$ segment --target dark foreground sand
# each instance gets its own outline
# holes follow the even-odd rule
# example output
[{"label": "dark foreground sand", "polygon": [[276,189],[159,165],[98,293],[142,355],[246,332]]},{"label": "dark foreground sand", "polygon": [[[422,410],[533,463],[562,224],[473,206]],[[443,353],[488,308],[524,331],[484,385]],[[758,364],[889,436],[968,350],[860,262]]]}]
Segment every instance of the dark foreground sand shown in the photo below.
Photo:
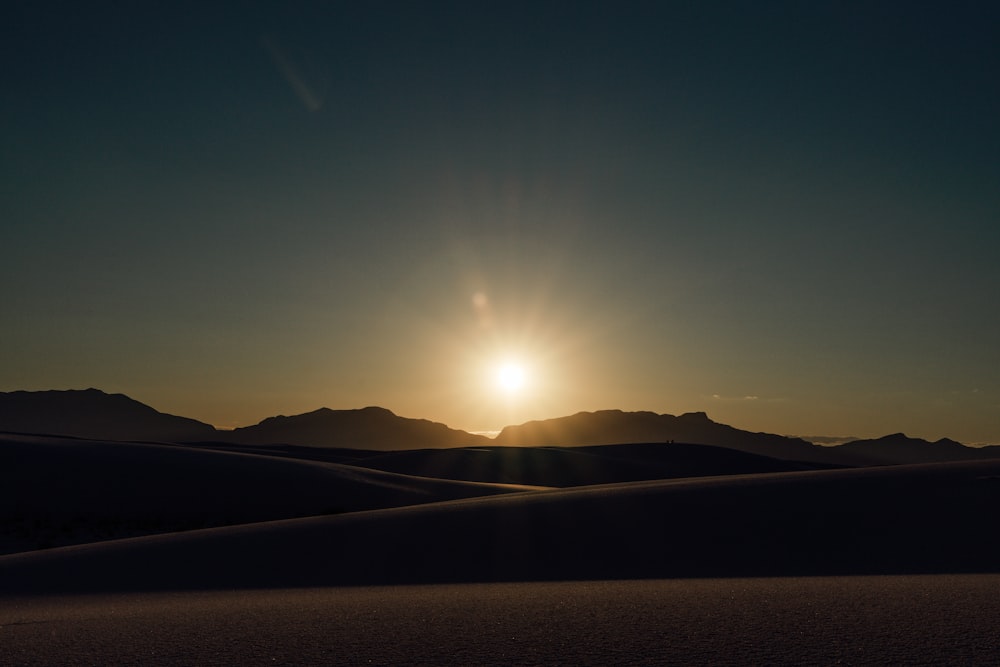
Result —
[{"label": "dark foreground sand", "polygon": [[1000,461],[977,462],[655,481],[502,495],[324,517],[278,521],[76,546],[0,557],[0,594],[68,593],[308,587],[320,586],[756,576],[1000,573],[1000,534],[994,525],[1000,509]]},{"label": "dark foreground sand", "polygon": [[1000,460],[641,482],[515,493],[329,516],[256,523],[0,556],[0,664],[574,664],[998,664],[1000,647]]},{"label": "dark foreground sand", "polygon": [[101,595],[6,600],[0,609],[0,665],[100,664],[297,665],[476,665],[767,664],[812,665],[847,664],[934,664],[995,665],[1000,658],[1000,575],[899,576],[512,583]]},{"label": "dark foreground sand", "polygon": [[528,487],[425,478],[325,462],[149,443],[117,442],[0,433],[0,554],[142,535],[306,516],[328,515],[527,490]]}]

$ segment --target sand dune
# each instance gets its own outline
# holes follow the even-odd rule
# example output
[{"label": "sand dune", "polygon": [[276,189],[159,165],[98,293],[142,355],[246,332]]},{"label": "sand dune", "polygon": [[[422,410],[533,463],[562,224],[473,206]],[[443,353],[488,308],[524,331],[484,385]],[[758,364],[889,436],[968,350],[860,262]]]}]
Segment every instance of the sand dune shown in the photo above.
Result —
[{"label": "sand dune", "polygon": [[362,467],[438,478],[562,487],[699,476],[804,470],[820,466],[781,460],[716,446],[673,443],[655,443],[573,447],[527,447],[505,446],[412,450],[388,453],[359,459],[353,463]]},{"label": "sand dune", "polygon": [[0,435],[0,549],[8,552],[141,534],[296,517],[341,513],[524,490],[518,487],[427,479],[343,465],[167,445],[97,441],[66,438]]},{"label": "sand dune", "polygon": [[32,592],[253,588],[375,584],[641,578],[1000,571],[1000,540],[991,522],[1000,507],[1000,461],[983,461],[847,470],[815,471],[628,483],[460,500],[385,510],[203,530],[0,557],[0,590]]}]

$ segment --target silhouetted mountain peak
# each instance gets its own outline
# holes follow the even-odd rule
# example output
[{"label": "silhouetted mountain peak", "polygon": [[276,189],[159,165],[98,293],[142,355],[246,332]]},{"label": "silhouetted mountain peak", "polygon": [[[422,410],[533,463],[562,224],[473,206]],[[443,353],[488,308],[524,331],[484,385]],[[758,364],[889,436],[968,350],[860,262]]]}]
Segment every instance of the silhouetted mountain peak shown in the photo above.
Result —
[{"label": "silhouetted mountain peak", "polygon": [[109,394],[94,388],[81,390],[18,391],[0,394],[0,430],[91,438],[176,441],[212,438],[216,432],[213,427],[193,419],[162,413],[123,394]]},{"label": "silhouetted mountain peak", "polygon": [[880,463],[917,463],[932,462],[985,457],[986,453],[966,446],[949,438],[943,438],[933,442],[918,438],[913,438],[901,433],[893,433],[879,438],[857,440],[834,447],[833,449],[862,456],[869,462]]},{"label": "silhouetted mountain peak", "polygon": [[950,447],[955,446],[964,448],[967,446],[945,437],[933,442],[920,438],[910,437],[903,433],[894,433],[872,439],[862,439],[846,443],[841,447],[872,446],[903,445],[917,447],[935,446]]},{"label": "silhouetted mountain peak", "polygon": [[224,440],[246,444],[281,444],[385,450],[467,446],[489,443],[488,438],[449,428],[445,425],[425,420],[400,417],[384,407],[369,406],[360,409],[334,410],[326,407],[299,415],[270,417],[253,426],[238,428],[226,435]]},{"label": "silhouetted mountain peak", "polygon": [[358,409],[357,412],[370,416],[396,417],[397,415],[389,409],[378,406],[369,406]]},{"label": "silhouetted mountain peak", "polygon": [[799,438],[745,431],[712,421],[702,410],[676,416],[645,411],[602,410],[505,427],[494,440],[426,420],[400,417],[385,407],[373,406],[339,411],[325,407],[297,415],[268,417],[256,425],[223,432],[195,420],[162,413],[125,395],[108,393],[92,387],[80,390],[18,391],[0,394],[0,431],[121,440],[197,441],[220,440],[243,444],[280,444],[386,450],[496,445],[543,446],[570,446],[653,443],[680,443],[713,445],[782,459],[854,465],[928,462],[1000,456],[1000,448],[972,448],[944,437],[932,443],[897,432],[873,440],[856,440],[834,447],[819,447]]},{"label": "silhouetted mountain peak", "polygon": [[672,442],[721,446],[750,453],[792,460],[834,462],[835,457],[822,449],[800,439],[762,433],[752,433],[712,421],[705,412],[691,412],[677,416],[647,412],[624,412],[619,409],[594,412],[582,412],[571,416],[505,427],[495,440],[496,444],[528,446],[536,445],[565,446],[606,445],[628,443],[665,443]]}]

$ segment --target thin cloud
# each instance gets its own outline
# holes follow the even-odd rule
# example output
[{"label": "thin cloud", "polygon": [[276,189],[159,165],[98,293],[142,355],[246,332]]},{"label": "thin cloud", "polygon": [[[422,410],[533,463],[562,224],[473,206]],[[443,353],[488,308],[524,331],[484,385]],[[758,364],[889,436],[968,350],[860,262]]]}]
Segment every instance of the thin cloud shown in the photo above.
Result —
[{"label": "thin cloud", "polygon": [[300,68],[272,38],[264,36],[261,41],[267,49],[283,77],[306,109],[310,112],[317,112],[322,108],[323,102],[315,88],[307,81]]}]

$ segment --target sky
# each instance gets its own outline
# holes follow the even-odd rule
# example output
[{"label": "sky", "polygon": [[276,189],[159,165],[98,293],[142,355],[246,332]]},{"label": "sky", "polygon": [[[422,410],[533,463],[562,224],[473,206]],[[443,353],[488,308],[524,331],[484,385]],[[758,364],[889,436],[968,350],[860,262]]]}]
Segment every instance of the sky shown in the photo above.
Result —
[{"label": "sky", "polygon": [[271,415],[375,406],[473,431],[599,409],[706,412],[711,419],[745,429],[785,434],[872,437],[901,431],[915,437],[1000,444],[1000,122],[1000,9],[992,2],[343,2],[58,2],[15,0],[0,10],[0,305],[0,391],[98,388],[224,428],[253,424]]}]

